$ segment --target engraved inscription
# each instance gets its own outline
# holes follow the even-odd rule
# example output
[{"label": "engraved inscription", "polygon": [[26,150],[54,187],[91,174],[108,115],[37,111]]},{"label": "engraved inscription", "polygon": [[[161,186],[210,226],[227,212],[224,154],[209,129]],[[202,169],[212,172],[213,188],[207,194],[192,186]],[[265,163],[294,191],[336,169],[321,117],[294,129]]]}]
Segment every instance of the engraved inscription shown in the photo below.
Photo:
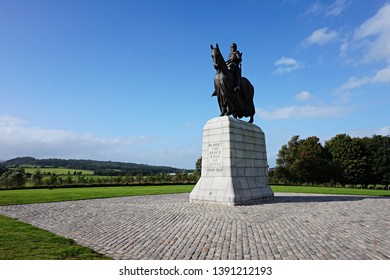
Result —
[{"label": "engraved inscription", "polygon": [[221,176],[223,175],[222,160],[222,142],[212,142],[214,143],[209,143],[208,150],[209,155],[207,173],[210,176]]},{"label": "engraved inscription", "polygon": [[208,168],[207,171],[208,175],[222,175],[223,171],[223,168]]},{"label": "engraved inscription", "polygon": [[218,167],[222,167],[222,143],[220,142],[217,142],[213,143],[209,143],[209,150],[208,148],[209,154],[209,162],[208,167],[213,168]]}]

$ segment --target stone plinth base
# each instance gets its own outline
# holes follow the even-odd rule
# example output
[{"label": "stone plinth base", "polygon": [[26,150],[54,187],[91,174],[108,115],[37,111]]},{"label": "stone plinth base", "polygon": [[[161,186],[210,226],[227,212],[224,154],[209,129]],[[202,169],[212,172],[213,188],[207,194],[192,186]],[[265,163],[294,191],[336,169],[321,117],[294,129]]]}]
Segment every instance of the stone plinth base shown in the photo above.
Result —
[{"label": "stone plinth base", "polygon": [[251,203],[261,199],[273,197],[274,195],[269,186],[268,173],[268,168],[264,133],[258,126],[226,116],[210,119],[204,127],[203,132],[202,165],[201,177],[190,194],[190,202],[205,202],[232,205]]}]

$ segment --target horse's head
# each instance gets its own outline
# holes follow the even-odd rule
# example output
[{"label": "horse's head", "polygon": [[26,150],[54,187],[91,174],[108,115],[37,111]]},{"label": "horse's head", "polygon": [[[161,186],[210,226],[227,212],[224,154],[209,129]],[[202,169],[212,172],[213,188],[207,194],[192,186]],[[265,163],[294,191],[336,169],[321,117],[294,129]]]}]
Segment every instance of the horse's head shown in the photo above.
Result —
[{"label": "horse's head", "polygon": [[215,69],[220,69],[221,65],[221,63],[225,63],[219,48],[219,47],[217,43],[215,49],[211,43],[211,54],[213,61],[213,65]]}]

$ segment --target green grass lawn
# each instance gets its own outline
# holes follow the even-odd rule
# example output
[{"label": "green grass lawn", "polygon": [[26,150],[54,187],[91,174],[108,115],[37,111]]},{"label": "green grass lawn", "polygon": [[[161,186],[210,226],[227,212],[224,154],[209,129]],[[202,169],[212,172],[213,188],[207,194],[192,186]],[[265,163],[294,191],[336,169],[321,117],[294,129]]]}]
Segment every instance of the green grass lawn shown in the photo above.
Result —
[{"label": "green grass lawn", "polygon": [[379,196],[390,196],[390,191],[384,190],[361,189],[343,188],[320,187],[308,186],[270,186],[274,192],[282,192],[301,193],[324,194],[347,195],[358,195]]},{"label": "green grass lawn", "polygon": [[71,200],[93,199],[98,198],[103,198],[147,195],[191,192],[193,185],[163,185],[161,186],[141,186],[97,187],[69,188],[37,189],[5,190],[0,190],[0,205],[25,204],[47,202],[55,202]]},{"label": "green grass lawn", "polygon": [[25,223],[0,215],[0,260],[46,260],[50,259],[71,260],[87,260],[85,259],[91,260],[108,259],[110,258],[97,253],[91,249],[76,244],[73,240],[61,237],[47,231],[37,228]]},{"label": "green grass lawn", "polygon": [[[161,194],[182,193],[191,192],[193,185],[164,185],[160,186],[122,186],[100,187],[65,188],[41,189],[2,190],[0,192],[0,205],[22,204],[48,202],[55,202],[71,200],[76,200],[117,197]],[[274,192],[312,193],[325,194],[361,195],[386,196],[390,196],[390,191],[382,190],[361,189],[339,188],[320,187],[300,186],[270,186]]]}]

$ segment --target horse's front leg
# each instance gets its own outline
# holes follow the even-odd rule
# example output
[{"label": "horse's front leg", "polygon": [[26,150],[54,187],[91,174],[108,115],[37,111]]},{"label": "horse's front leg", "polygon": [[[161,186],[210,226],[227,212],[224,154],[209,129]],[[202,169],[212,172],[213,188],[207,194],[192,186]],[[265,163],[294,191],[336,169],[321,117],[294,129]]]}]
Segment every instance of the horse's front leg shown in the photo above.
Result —
[{"label": "horse's front leg", "polygon": [[220,116],[225,116],[226,114],[226,109],[223,103],[223,99],[221,95],[217,93],[219,91],[215,90],[215,95],[216,93],[218,103],[220,110],[221,113]]}]

